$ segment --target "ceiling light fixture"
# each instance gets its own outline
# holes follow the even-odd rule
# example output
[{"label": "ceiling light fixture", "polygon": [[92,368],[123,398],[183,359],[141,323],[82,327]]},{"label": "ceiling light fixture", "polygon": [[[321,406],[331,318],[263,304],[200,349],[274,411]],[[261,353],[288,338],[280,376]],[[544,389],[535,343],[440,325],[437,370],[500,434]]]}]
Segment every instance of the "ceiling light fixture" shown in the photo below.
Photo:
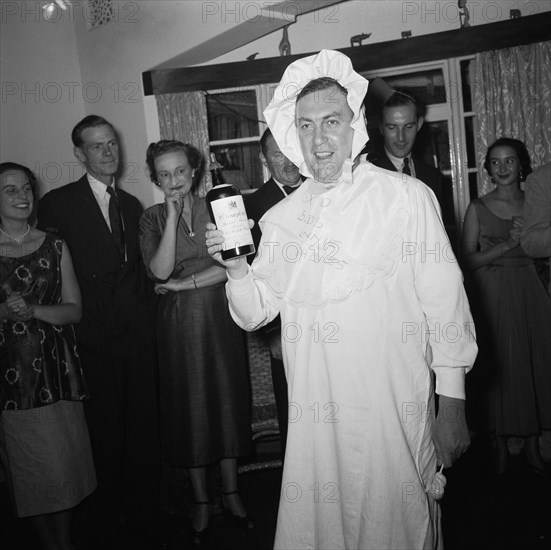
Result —
[{"label": "ceiling light fixture", "polygon": [[46,20],[52,20],[56,12],[57,6],[63,10],[67,10],[67,4],[69,4],[69,0],[56,0],[49,2],[43,6],[43,15]]}]

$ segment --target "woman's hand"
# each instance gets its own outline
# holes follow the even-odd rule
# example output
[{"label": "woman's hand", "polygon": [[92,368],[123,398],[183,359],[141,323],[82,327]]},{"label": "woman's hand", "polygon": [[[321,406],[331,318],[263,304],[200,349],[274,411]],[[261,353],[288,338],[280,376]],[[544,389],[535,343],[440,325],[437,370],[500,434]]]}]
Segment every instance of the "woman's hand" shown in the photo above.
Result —
[{"label": "woman's hand", "polygon": [[524,225],[524,217],[521,215],[517,216],[513,216],[512,219],[513,223],[513,227],[516,228],[523,229]]},{"label": "woman's hand", "polygon": [[5,304],[7,311],[7,316],[10,320],[26,322],[33,318],[34,314],[34,307],[26,302],[26,301],[18,292],[12,292],[7,298]]},{"label": "woman's hand", "polygon": [[[230,277],[234,279],[239,279],[244,277],[248,271],[248,267],[245,256],[243,256],[229,260],[222,260],[221,251],[223,250],[224,236],[222,231],[216,229],[215,224],[209,222],[206,226],[206,244],[208,253],[219,263],[225,267]],[[249,220],[249,227],[252,228],[254,224],[254,220]]]},{"label": "woman's hand", "polygon": [[174,218],[178,219],[182,211],[184,203],[184,197],[185,195],[180,192],[175,192],[165,197],[165,202],[167,210],[167,218]]},{"label": "woman's hand", "polygon": [[520,240],[522,232],[522,230],[517,228],[510,229],[508,243],[511,248],[514,248],[520,244]]},{"label": "woman's hand", "polygon": [[172,278],[167,281],[168,282],[163,283],[159,283],[155,284],[154,288],[154,292],[159,295],[163,295],[170,291],[177,292],[182,290],[182,282],[180,279]]},{"label": "woman's hand", "polygon": [[522,232],[524,225],[524,220],[522,216],[513,216],[512,221],[513,219],[513,228],[510,230],[509,235],[508,244],[513,248],[519,245]]},{"label": "woman's hand", "polygon": [[9,318],[9,311],[5,300],[4,302],[0,303],[0,320]]}]

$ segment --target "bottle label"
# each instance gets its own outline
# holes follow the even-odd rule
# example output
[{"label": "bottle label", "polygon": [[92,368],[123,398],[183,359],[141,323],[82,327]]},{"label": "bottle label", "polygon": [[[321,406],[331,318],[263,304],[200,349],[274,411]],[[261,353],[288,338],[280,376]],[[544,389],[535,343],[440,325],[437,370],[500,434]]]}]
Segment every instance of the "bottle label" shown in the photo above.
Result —
[{"label": "bottle label", "polygon": [[223,231],[225,240],[224,246],[224,250],[230,250],[248,245],[253,245],[253,241],[244,205],[243,198],[240,194],[220,199],[210,202],[217,229]]}]

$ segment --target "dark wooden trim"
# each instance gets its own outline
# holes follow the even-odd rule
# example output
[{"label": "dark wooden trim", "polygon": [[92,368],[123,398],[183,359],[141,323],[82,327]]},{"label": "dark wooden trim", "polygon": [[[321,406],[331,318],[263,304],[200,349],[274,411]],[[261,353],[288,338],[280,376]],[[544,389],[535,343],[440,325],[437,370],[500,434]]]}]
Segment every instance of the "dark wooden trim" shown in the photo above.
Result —
[{"label": "dark wooden trim", "polygon": [[[545,12],[540,14],[487,24],[415,37],[349,48],[344,48],[339,50],[349,56],[357,72],[450,58],[486,51],[551,40],[551,12]],[[312,54],[314,52],[282,57],[277,57],[248,61],[169,69],[153,69],[142,74],[145,95],[226,88],[278,82],[287,66],[295,60]]]},{"label": "dark wooden trim", "polygon": [[153,86],[153,73],[152,71],[148,71],[143,73],[142,74],[142,79],[144,91],[144,96],[154,95]]}]

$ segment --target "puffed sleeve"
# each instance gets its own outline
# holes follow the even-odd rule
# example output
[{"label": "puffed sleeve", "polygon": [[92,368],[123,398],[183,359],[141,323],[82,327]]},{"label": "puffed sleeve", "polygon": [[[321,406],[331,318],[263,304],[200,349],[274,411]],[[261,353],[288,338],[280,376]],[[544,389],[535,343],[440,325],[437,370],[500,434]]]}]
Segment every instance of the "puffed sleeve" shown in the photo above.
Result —
[{"label": "puffed sleeve", "polygon": [[238,326],[247,331],[254,331],[272,321],[279,314],[280,300],[270,290],[264,282],[254,277],[254,274],[249,265],[247,274],[244,278],[237,280],[231,278],[228,273],[228,280],[226,284],[226,291],[231,315]]},{"label": "puffed sleeve", "polygon": [[411,221],[410,232],[411,237],[409,253],[406,260],[412,262],[415,289],[425,318],[426,341],[430,344],[430,364],[436,375],[436,392],[441,395],[464,399],[465,395],[464,382],[465,374],[471,369],[477,354],[475,328],[463,283],[463,277],[440,217],[432,192],[416,180],[409,189]]}]

